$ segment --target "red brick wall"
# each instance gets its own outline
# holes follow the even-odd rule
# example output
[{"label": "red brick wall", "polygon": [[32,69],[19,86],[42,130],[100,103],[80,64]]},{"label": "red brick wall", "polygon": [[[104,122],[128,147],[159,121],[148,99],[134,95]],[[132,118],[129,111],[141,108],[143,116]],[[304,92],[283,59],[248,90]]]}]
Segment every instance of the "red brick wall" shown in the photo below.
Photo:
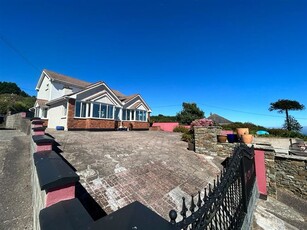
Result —
[{"label": "red brick wall", "polygon": [[142,129],[149,129],[149,123],[147,122],[130,121],[123,121],[123,126],[133,130]]}]

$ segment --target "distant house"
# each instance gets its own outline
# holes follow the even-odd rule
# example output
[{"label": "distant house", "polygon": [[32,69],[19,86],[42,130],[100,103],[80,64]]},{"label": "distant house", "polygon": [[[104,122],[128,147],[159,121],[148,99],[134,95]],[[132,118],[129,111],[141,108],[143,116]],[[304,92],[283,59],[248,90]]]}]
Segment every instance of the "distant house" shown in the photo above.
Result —
[{"label": "distant house", "polygon": [[44,119],[45,123],[48,128],[56,128],[56,126],[63,126],[65,130],[114,130],[120,127],[126,127],[132,129],[149,129],[149,119],[151,110],[140,94],[135,94],[127,96],[116,90],[111,89],[105,82],[100,81],[93,84],[70,77],[44,69],[42,72],[36,87],[37,93],[37,101],[32,109],[37,117]]},{"label": "distant house", "polygon": [[208,118],[209,119],[214,120],[212,121],[216,124],[222,125],[226,125],[231,123],[233,122],[223,117],[218,115],[219,114],[212,114],[212,112]]}]

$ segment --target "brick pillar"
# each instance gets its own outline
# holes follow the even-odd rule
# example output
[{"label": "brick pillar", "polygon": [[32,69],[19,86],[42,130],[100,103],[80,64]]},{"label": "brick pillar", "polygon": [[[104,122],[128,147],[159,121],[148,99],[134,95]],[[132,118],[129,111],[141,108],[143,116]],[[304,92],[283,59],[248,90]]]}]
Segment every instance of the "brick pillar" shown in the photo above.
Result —
[{"label": "brick pillar", "polygon": [[67,117],[67,130],[70,130],[68,129],[73,128],[74,117],[75,111],[75,99],[69,99],[68,102]]}]

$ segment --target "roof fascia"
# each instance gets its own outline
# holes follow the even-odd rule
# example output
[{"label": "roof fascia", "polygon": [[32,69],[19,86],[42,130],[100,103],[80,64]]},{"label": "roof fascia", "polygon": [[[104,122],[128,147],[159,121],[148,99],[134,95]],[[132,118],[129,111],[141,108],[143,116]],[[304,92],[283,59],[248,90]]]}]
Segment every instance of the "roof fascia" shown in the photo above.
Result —
[{"label": "roof fascia", "polygon": [[48,76],[44,70],[43,70],[41,74],[38,82],[35,89],[38,91],[40,88],[43,81],[44,77],[46,77],[50,80],[51,80],[50,76]]},{"label": "roof fascia", "polygon": [[89,91],[95,88],[100,86],[104,86],[107,90],[109,94],[111,94],[113,98],[117,101],[119,105],[123,105],[121,101],[119,99],[109,87],[103,82],[98,82],[100,83],[95,83],[90,87],[75,93],[75,94],[70,96],[70,98],[76,99],[77,95],[78,95],[85,92]]},{"label": "roof fascia", "polygon": [[53,100],[47,102],[46,105],[49,106],[56,103],[60,102],[64,100],[67,100],[67,97],[66,96],[62,96],[64,97],[57,98]]},{"label": "roof fascia", "polygon": [[83,89],[87,88],[85,87],[78,85],[70,83],[65,81],[52,78],[51,77],[51,81],[54,82],[58,82],[69,86],[73,86],[77,88]]},{"label": "roof fascia", "polygon": [[[152,112],[150,108],[141,96],[139,93],[138,95],[137,95],[125,103],[126,104],[136,98],[139,97],[139,98],[145,107],[147,108],[148,112]],[[133,105],[134,103],[132,105],[128,106],[127,107],[127,108]]]}]

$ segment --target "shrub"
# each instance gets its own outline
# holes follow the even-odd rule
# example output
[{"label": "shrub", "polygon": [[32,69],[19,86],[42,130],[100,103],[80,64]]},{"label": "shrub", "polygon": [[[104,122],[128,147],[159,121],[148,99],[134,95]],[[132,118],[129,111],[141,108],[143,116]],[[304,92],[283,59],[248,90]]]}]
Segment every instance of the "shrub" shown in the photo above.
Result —
[{"label": "shrub", "polygon": [[181,125],[177,126],[173,129],[173,132],[188,133],[189,131],[189,129],[183,126],[179,126]]},{"label": "shrub", "polygon": [[193,128],[195,126],[202,126],[204,127],[213,126],[213,120],[204,118],[202,119],[198,119],[194,120],[191,124],[191,128]]},{"label": "shrub", "polygon": [[256,125],[252,123],[248,122],[243,123],[241,122],[233,122],[235,123],[231,123],[226,125],[221,125],[223,129],[227,130],[231,130],[236,131],[236,128],[240,128],[244,127],[249,128],[249,132],[252,134],[254,134],[259,130],[269,130],[265,128],[266,127]]},{"label": "shrub", "polygon": [[307,140],[307,136],[302,134],[302,133],[294,131],[289,131],[285,129],[268,129],[268,131],[270,134],[270,136],[284,137],[291,138],[300,138],[305,140],[305,141]]},{"label": "shrub", "polygon": [[191,130],[188,131],[190,132],[184,133],[183,132],[182,136],[181,140],[183,141],[190,142],[194,142],[194,132]]}]

